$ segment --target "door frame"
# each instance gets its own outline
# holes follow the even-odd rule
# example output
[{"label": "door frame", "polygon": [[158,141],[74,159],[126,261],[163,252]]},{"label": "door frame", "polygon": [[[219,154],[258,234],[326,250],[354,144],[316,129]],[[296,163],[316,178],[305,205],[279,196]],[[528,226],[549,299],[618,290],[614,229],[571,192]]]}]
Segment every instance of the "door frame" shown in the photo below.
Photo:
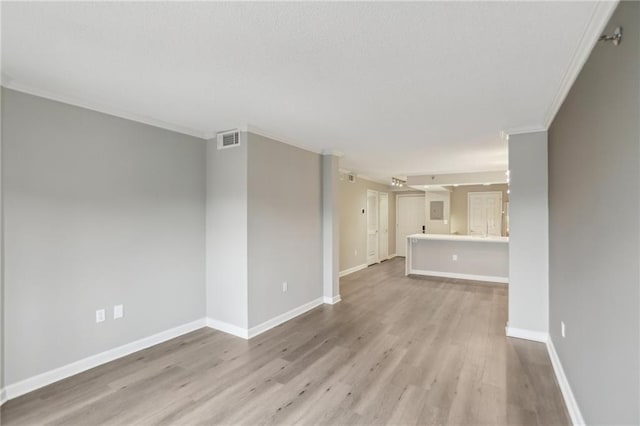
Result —
[{"label": "door frame", "polygon": [[[365,263],[368,265],[372,265],[376,263],[380,263],[380,257],[379,248],[380,244],[379,219],[379,191],[370,189],[367,189],[366,196],[366,244]],[[371,262],[369,260],[369,239],[369,217],[370,211],[368,202],[370,194],[375,194],[376,200],[376,211],[377,224],[376,239],[376,256],[375,261]]]},{"label": "door frame", "polygon": [[[398,251],[399,243],[406,247],[406,241],[398,241],[400,237],[399,228],[399,221],[400,217],[399,213],[400,201],[401,198],[415,197],[419,197],[423,199],[425,206],[425,210],[426,208],[426,193],[417,193],[403,194],[397,193],[396,196],[396,225],[395,223],[396,229],[396,254]],[[424,220],[426,220],[426,210],[425,211],[425,216]]]},{"label": "door frame", "polygon": [[504,213],[503,210],[503,195],[502,191],[475,191],[467,193],[467,235],[471,235],[470,226],[471,216],[470,212],[471,206],[470,199],[472,194],[499,194],[500,208],[501,213],[500,216],[500,235],[502,235],[504,221],[503,218]]},{"label": "door frame", "polygon": [[[379,261],[387,260],[390,258],[389,253],[389,193],[382,191],[378,191],[378,254]],[[381,212],[384,210],[380,207],[382,206],[381,200],[383,196],[386,198],[386,224],[387,232],[386,237],[384,236],[381,237],[381,226],[383,222],[381,220]],[[385,240],[386,252],[384,256],[381,255],[381,249],[382,244]]]}]

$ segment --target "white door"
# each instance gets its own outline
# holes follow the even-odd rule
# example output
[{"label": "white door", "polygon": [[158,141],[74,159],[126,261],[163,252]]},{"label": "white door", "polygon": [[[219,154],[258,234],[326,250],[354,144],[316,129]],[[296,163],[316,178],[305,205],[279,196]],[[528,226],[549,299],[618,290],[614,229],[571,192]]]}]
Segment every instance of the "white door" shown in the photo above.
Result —
[{"label": "white door", "polygon": [[389,240],[388,217],[389,210],[388,197],[388,193],[379,192],[379,197],[379,256],[380,260],[384,260],[389,257],[388,246]]},{"label": "white door", "polygon": [[471,235],[478,235],[501,236],[502,232],[502,192],[470,192],[468,195],[468,233]]},{"label": "white door", "polygon": [[397,256],[406,256],[406,237],[411,234],[422,233],[422,228],[425,224],[425,199],[424,195],[398,195],[396,199],[397,207],[396,251]]},{"label": "white door", "polygon": [[379,262],[379,206],[378,191],[367,190],[367,264],[370,265]]}]

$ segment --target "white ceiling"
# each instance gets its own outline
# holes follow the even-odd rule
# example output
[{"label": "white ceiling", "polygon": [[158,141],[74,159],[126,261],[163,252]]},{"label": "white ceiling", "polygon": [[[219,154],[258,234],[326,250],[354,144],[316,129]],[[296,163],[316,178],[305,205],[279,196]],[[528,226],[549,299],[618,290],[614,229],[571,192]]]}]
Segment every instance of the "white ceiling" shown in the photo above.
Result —
[{"label": "white ceiling", "polygon": [[2,2],[2,68],[4,85],[202,136],[230,128],[250,126],[288,142],[316,151],[335,150],[344,153],[341,167],[376,178],[431,173],[506,169],[506,147],[499,134],[502,129],[545,128],[581,47],[598,35],[588,26],[598,12],[595,2],[311,3],[217,3],[195,2],[88,3],[76,2],[62,3]]}]

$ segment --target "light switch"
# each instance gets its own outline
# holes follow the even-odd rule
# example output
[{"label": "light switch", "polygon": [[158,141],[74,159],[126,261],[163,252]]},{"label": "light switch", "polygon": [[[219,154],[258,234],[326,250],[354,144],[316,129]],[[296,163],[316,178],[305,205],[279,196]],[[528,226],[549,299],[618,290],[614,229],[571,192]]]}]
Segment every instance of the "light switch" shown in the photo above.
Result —
[{"label": "light switch", "polygon": [[98,309],[100,310],[96,310],[96,323],[99,323],[105,321],[106,317],[105,313],[105,309]]},{"label": "light switch", "polygon": [[119,319],[123,317],[123,305],[121,304],[119,305],[114,306],[113,315],[114,319]]}]

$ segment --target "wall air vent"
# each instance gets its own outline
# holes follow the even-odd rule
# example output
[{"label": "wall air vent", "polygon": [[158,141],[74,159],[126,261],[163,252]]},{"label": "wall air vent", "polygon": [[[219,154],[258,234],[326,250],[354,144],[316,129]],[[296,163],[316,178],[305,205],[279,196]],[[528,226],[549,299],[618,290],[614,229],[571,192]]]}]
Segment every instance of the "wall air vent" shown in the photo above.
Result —
[{"label": "wall air vent", "polygon": [[354,183],[356,180],[356,175],[354,174],[348,174],[347,176],[347,180],[352,183]]},{"label": "wall air vent", "polygon": [[240,131],[236,130],[221,132],[217,134],[217,149],[224,149],[239,146],[240,144]]}]

